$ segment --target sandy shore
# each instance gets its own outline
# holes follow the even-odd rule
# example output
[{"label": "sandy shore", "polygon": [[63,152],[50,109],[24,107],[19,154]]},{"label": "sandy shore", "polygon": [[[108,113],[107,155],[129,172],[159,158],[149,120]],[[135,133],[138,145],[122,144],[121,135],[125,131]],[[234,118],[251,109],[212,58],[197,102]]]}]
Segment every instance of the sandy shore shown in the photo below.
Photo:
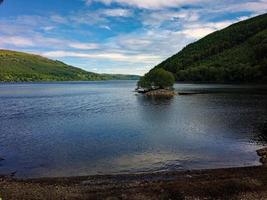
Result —
[{"label": "sandy shore", "polygon": [[26,200],[39,199],[52,200],[86,199],[95,199],[118,200],[130,199],[137,200],[159,200],[194,199],[267,199],[267,168],[262,166],[225,169],[202,170],[179,172],[158,173],[152,174],[126,175],[100,176],[75,177],[63,178],[48,178],[21,180],[5,177],[1,177],[0,182],[0,197],[4,200]]}]

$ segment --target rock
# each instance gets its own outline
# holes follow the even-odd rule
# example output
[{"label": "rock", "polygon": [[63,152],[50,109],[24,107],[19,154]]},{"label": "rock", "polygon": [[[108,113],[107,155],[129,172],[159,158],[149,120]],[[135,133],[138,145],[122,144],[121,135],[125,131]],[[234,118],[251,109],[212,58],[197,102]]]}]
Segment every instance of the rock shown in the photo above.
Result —
[{"label": "rock", "polygon": [[0,161],[6,160],[5,159],[0,157]]},{"label": "rock", "polygon": [[172,90],[162,89],[158,89],[156,90],[152,90],[145,93],[146,96],[152,96],[167,97],[171,97],[176,95],[176,92]]},{"label": "rock", "polygon": [[256,151],[259,157],[260,155],[260,158],[261,156],[260,161],[264,166],[267,166],[267,148],[262,148],[264,149],[260,149]]},{"label": "rock", "polygon": [[12,178],[16,176],[15,175],[17,174],[17,171],[13,171],[15,172],[10,173],[10,175],[8,175]]},{"label": "rock", "polygon": [[261,163],[263,164],[267,164],[267,157],[261,157],[260,160]]},{"label": "rock", "polygon": [[267,156],[267,148],[262,148],[264,149],[260,149],[256,151],[258,155],[259,156],[264,157],[262,156]]}]

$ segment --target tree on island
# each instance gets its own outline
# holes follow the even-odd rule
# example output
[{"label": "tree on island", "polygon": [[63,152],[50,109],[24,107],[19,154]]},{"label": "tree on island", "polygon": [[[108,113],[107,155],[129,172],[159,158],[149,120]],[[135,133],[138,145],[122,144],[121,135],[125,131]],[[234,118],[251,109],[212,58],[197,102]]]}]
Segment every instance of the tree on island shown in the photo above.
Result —
[{"label": "tree on island", "polygon": [[172,73],[165,70],[161,68],[157,68],[159,69],[154,69],[149,72],[142,77],[140,79],[137,85],[138,85],[138,88],[142,88],[146,90],[161,89],[168,89],[172,87],[175,82],[175,79]]}]

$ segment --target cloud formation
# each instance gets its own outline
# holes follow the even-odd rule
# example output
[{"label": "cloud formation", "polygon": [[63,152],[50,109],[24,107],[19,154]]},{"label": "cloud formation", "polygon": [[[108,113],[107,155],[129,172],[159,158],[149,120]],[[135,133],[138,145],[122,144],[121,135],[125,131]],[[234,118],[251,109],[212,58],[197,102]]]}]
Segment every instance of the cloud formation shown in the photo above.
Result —
[{"label": "cloud formation", "polygon": [[99,11],[99,13],[105,15],[105,16],[114,17],[128,17],[132,15],[132,13],[130,10],[126,9],[123,9],[119,8],[117,9],[104,9]]},{"label": "cloud formation", "polygon": [[259,14],[267,12],[267,0],[230,0],[226,2],[217,0],[164,0],[78,0],[83,7],[76,7],[66,12],[56,11],[45,11],[43,15],[29,12],[21,14],[9,14],[0,18],[0,48],[4,48],[41,54],[54,59],[59,59],[77,67],[81,67],[89,71],[123,73],[135,73],[142,74],[146,72],[155,65],[182,49],[186,45],[213,32],[226,27],[231,24]]},{"label": "cloud formation", "polygon": [[[199,2],[201,2],[201,0],[162,0],[85,0],[86,4],[89,5],[93,2],[99,2],[103,3],[107,5],[114,3],[125,5],[139,7],[137,8],[154,9],[159,9],[166,8],[175,7],[187,4],[193,4]],[[202,1],[206,1],[204,0],[202,0]]]}]

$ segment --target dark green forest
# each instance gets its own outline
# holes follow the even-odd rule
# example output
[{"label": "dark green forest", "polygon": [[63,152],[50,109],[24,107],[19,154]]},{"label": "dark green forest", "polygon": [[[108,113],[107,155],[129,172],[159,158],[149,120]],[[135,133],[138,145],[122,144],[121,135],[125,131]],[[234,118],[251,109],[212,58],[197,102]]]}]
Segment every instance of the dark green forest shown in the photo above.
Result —
[{"label": "dark green forest", "polygon": [[267,83],[267,13],[232,25],[222,30],[213,33],[187,46],[178,53],[169,58],[154,68],[162,68],[170,72],[172,72],[175,77],[176,81],[205,82],[227,82],[250,83],[252,82]]},{"label": "dark green forest", "polygon": [[41,56],[25,53],[13,51],[5,50],[0,50],[0,82],[22,82],[45,81],[84,81],[107,80],[133,80],[139,79],[139,76],[133,75],[123,75],[99,74],[86,71],[66,64],[60,61],[54,60],[49,59]]}]

